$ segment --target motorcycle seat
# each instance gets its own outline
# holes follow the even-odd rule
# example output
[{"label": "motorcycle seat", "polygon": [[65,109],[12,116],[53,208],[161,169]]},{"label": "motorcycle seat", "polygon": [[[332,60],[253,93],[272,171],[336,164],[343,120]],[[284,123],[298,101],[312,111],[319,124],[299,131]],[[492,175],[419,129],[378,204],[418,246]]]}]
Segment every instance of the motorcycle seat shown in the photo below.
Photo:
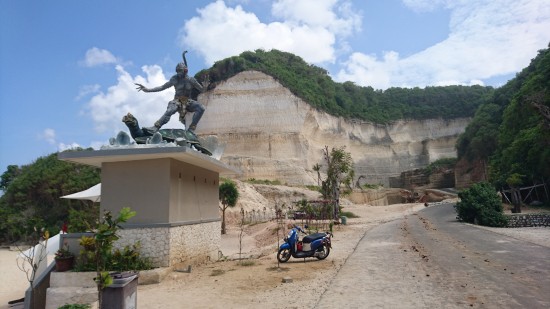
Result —
[{"label": "motorcycle seat", "polygon": [[314,234],[308,235],[303,238],[303,243],[310,243],[318,239],[320,239],[326,236],[326,233],[316,233]]}]

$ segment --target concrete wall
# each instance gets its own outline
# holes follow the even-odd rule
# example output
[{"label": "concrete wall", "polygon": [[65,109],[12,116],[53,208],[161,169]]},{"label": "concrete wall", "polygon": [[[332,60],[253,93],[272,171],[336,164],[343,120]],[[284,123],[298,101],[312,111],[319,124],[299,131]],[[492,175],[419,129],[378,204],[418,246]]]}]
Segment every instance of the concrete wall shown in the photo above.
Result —
[{"label": "concrete wall", "polygon": [[169,208],[162,205],[168,205],[170,201],[170,163],[171,159],[154,159],[152,160],[146,160],[106,163],[102,164],[101,182],[102,180],[101,212],[106,209],[111,211],[115,215],[124,207],[128,207],[137,212],[137,215],[131,219],[130,224],[145,224],[150,225],[161,224],[169,222]]},{"label": "concrete wall", "polygon": [[106,163],[102,165],[102,194],[101,207],[102,211],[106,209],[111,211],[114,215],[124,207],[129,207],[138,213],[132,218],[123,226],[130,227],[141,227],[168,226],[204,222],[209,222],[220,219],[218,207],[219,179],[218,173],[183,162],[167,158],[159,159]]},{"label": "concrete wall", "polygon": [[172,224],[192,223],[216,220],[220,219],[218,204],[219,204],[219,177],[218,173],[211,171],[183,162],[171,160],[170,165],[170,186],[169,215],[168,222]]},{"label": "concrete wall", "polygon": [[219,194],[219,173],[191,164],[169,158],[106,163],[102,164],[102,197],[101,206],[102,210],[110,210],[115,217],[122,207],[130,207],[137,214],[123,225],[124,229],[120,231],[121,238],[115,245],[119,248],[133,245],[139,241],[141,245],[140,253],[144,257],[150,258],[155,267],[169,267],[179,263],[193,264],[217,258],[221,237],[220,233]]}]

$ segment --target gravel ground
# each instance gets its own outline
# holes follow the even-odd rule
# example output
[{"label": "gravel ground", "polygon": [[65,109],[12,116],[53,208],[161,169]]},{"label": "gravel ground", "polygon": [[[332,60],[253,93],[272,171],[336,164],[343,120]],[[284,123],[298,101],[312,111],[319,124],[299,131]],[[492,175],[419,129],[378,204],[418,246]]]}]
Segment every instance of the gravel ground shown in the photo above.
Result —
[{"label": "gravel ground", "polygon": [[[329,308],[339,305],[323,301],[323,294],[333,290],[333,280],[344,264],[348,262],[349,255],[356,250],[360,240],[367,232],[379,225],[412,214],[425,207],[423,204],[398,204],[387,206],[373,206],[359,205],[347,206],[345,210],[358,214],[360,218],[348,219],[348,225],[336,227],[332,251],[327,259],[323,261],[312,259],[300,260],[292,259],[287,263],[278,265],[275,256],[276,246],[257,248],[249,246],[254,243],[266,243],[264,238],[273,236],[257,233],[265,227],[257,226],[255,231],[248,231],[254,239],[245,238],[246,255],[262,252],[262,257],[253,260],[253,265],[242,267],[235,261],[220,262],[197,267],[192,274],[176,273],[158,285],[150,286],[140,286],[138,302],[140,308],[176,307],[183,302],[192,308],[324,308]],[[550,238],[550,228],[523,228],[521,229],[490,229],[497,233],[507,233],[507,235],[538,244],[547,245]],[[410,285],[401,278],[393,278],[390,273],[384,274],[384,268],[400,261],[401,257],[388,256],[381,260],[387,262],[375,269],[380,279],[379,283],[391,286],[401,283],[401,288],[414,289],[419,287],[417,282]],[[224,254],[236,256],[238,248],[233,245],[238,243],[235,228],[222,238]],[[441,292],[436,288],[430,291],[421,290],[425,302],[430,296],[433,304],[442,299]],[[408,267],[412,264],[403,262],[408,268],[402,270],[408,274],[408,278],[415,278],[414,273],[418,272],[417,278],[424,276],[424,270]],[[379,251],[370,247],[369,254],[388,254],[382,246]],[[369,292],[361,287],[355,287],[364,294]],[[392,300],[385,299],[380,303],[391,304]],[[292,281],[288,283],[281,282],[286,278]],[[376,293],[376,289],[371,289],[370,292]]]}]

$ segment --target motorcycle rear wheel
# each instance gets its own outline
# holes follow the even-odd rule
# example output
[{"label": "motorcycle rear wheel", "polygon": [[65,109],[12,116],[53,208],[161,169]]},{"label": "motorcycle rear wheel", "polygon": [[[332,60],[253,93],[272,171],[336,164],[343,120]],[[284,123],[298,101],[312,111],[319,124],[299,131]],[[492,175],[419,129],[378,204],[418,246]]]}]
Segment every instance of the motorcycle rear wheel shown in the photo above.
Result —
[{"label": "motorcycle rear wheel", "polygon": [[291,253],[289,249],[279,249],[277,256],[278,261],[282,263],[283,263],[287,262],[290,258],[291,257]]},{"label": "motorcycle rear wheel", "polygon": [[324,244],[317,252],[320,254],[316,256],[317,259],[322,260],[328,257],[328,256],[330,252],[330,248],[326,245]]}]

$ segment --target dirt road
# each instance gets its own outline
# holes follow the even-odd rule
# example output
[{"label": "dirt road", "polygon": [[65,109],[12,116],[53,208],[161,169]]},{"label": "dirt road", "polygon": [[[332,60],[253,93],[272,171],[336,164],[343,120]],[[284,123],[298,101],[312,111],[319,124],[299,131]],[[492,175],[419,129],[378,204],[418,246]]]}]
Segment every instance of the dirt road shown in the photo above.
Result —
[{"label": "dirt road", "polygon": [[547,289],[550,284],[550,269],[547,259],[550,254],[550,248],[488,231],[455,221],[454,207],[450,204],[427,208],[415,214],[376,227],[368,232],[355,251],[332,281],[329,287],[314,308],[334,308],[340,306],[351,308],[462,308],[466,307],[485,308],[550,308],[550,296]]}]

